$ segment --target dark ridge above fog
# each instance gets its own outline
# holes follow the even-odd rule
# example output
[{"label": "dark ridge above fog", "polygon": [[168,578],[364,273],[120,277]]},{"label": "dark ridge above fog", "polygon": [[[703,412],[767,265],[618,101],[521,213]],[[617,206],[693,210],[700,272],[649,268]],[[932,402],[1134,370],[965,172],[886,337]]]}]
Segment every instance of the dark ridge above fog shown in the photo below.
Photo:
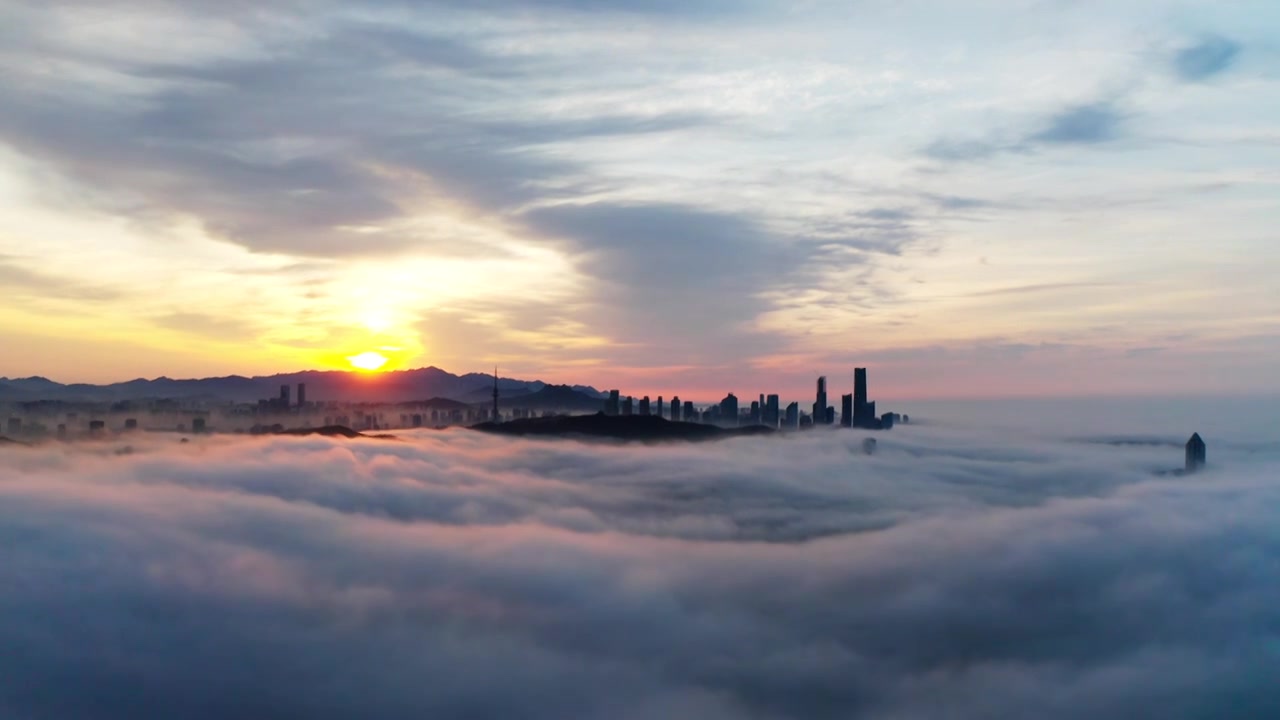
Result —
[{"label": "dark ridge above fog", "polygon": [[366,434],[341,425],[330,425],[321,427],[286,429],[275,430],[266,434],[292,436],[321,436],[333,438],[338,437],[350,439],[360,438],[381,439],[397,439],[393,436],[388,434]]},{"label": "dark ridge above fog", "polygon": [[399,440],[396,436],[383,433],[370,434],[361,432],[343,425],[328,425],[315,427],[287,428],[279,424],[271,426],[258,426],[250,430],[249,434],[256,436],[293,436],[297,437],[318,436],[333,438],[353,439],[360,438],[391,440]]},{"label": "dark ridge above fog", "polygon": [[[494,376],[482,373],[456,375],[435,367],[372,374],[350,371],[310,371],[254,377],[232,376],[192,379],[138,379],[106,385],[59,383],[42,377],[14,378],[0,377],[0,402],[69,401],[96,402],[154,399],[201,399],[230,402],[250,402],[278,396],[281,385],[307,384],[308,398],[315,401],[364,402],[423,402],[453,401],[464,405],[491,401]],[[549,387],[563,388],[591,401],[599,403],[600,392],[589,386],[550,386],[541,381],[498,378],[499,395],[512,398],[533,396]],[[565,409],[578,409],[576,404]]]},{"label": "dark ridge above fog", "polygon": [[633,441],[697,441],[723,439],[730,437],[773,434],[773,430],[759,425],[736,428],[723,428],[711,425],[669,421],[657,416],[609,416],[601,412],[593,415],[564,416],[522,419],[501,423],[488,422],[475,425],[470,429],[496,434],[519,436],[575,437],[583,436]]}]

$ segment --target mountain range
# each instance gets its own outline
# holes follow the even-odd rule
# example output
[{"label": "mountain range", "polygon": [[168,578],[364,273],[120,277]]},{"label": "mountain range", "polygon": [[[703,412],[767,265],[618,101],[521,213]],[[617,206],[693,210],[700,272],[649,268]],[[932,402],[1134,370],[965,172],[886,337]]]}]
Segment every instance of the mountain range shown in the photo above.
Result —
[{"label": "mountain range", "polygon": [[[0,377],[0,402],[62,401],[113,402],[128,400],[170,399],[234,402],[255,402],[260,399],[279,397],[281,386],[289,385],[291,401],[297,402],[297,384],[305,382],[308,402],[400,402],[442,398],[475,404],[485,402],[491,395],[494,382],[492,375],[477,373],[456,375],[435,367],[372,374],[343,371],[311,371],[256,377],[233,376],[196,379],[140,379],[105,385],[59,383],[42,377],[12,379]],[[522,395],[541,406],[541,402],[552,400],[598,406],[602,393],[589,386],[552,386],[540,381],[498,378],[499,395],[510,403]]]}]

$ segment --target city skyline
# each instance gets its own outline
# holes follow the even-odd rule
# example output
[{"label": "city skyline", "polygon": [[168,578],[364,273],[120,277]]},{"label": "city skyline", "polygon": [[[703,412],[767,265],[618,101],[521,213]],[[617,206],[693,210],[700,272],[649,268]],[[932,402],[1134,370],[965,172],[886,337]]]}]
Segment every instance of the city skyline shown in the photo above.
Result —
[{"label": "city skyline", "polygon": [[726,3],[540,2],[522,6],[502,1],[470,6],[431,1],[421,13],[397,5],[317,2],[263,9],[236,3],[10,4],[0,10],[3,108],[0,123],[0,333],[16,351],[0,356],[0,376],[42,375],[90,383],[159,376],[260,375],[300,368],[507,367],[517,376],[714,395],[727,385],[799,391],[820,370],[865,363],[894,397],[1033,395],[1280,392],[1266,358],[1280,353],[1280,292],[1273,280],[1277,147],[1274,3],[954,3]]},{"label": "city skyline", "polygon": [[[477,401],[478,389],[462,387],[467,378],[478,379],[481,375],[456,376],[438,371],[432,375],[432,390],[406,383],[385,389],[380,396],[352,397],[350,385],[331,383],[333,373],[307,373],[260,378],[222,378],[199,381],[171,381],[162,387],[148,382],[109,386],[62,386],[37,377],[11,382],[0,377],[0,416],[8,415],[5,441],[101,439],[114,432],[132,435],[139,431],[218,434],[328,433],[354,438],[359,432],[464,426],[487,431],[519,433],[535,429],[548,434],[571,432],[570,427],[616,437],[636,437],[630,433],[647,433],[649,437],[709,437],[704,430],[691,431],[687,426],[702,425],[743,432],[812,430],[820,427],[885,431],[910,420],[906,413],[877,413],[877,403],[868,399],[868,368],[853,368],[852,393],[844,394],[841,409],[828,404],[826,376],[817,377],[815,399],[810,414],[801,413],[795,400],[782,412],[780,394],[762,392],[747,405],[730,392],[717,402],[685,400],[673,395],[668,406],[665,396],[633,396],[615,388],[605,391],[583,386],[556,386],[501,377],[495,366],[483,400]],[[309,382],[320,386],[319,398],[308,393]],[[531,420],[552,421],[512,426],[505,423]],[[244,394],[257,390],[257,396],[247,401]],[[504,381],[510,393],[504,397],[500,388]],[[441,390],[451,384],[453,392]]]},{"label": "city skyline", "polygon": [[[893,367],[868,366],[870,370],[878,373],[878,386],[885,388],[885,394],[904,400],[922,401],[941,400],[971,400],[1127,397],[1136,398],[1257,397],[1261,393],[1241,391],[1217,392],[1202,386],[1117,392],[1089,391],[1042,393],[1022,390],[1017,386],[980,393],[964,387],[962,383],[921,386],[902,384]],[[429,371],[450,372],[435,365],[371,372],[354,369],[313,369],[275,372],[261,375],[221,375],[202,377],[187,377],[164,375],[152,377],[121,377],[102,382],[76,382],[44,375],[0,377],[0,382],[36,379],[51,381],[66,386],[110,387],[140,382],[200,382],[233,378],[261,381],[311,374],[331,374],[349,377],[366,387],[376,387],[385,381],[408,374]],[[726,391],[735,392],[722,385],[704,389],[680,390],[668,385],[641,379],[626,394],[638,400],[644,396],[686,396],[701,405],[717,403]],[[780,373],[772,380],[766,376],[758,382],[779,392],[781,396],[803,400],[807,409],[813,402],[813,374],[793,371]],[[530,384],[540,382],[550,386],[591,387],[607,395],[607,383],[594,382],[586,375],[552,382],[541,376],[519,378],[504,376],[503,380]],[[462,375],[493,378],[493,370],[466,370]],[[828,405],[840,409],[840,393],[828,397]],[[1280,390],[1261,391],[1262,396],[1280,396]]]},{"label": "city skyline", "polygon": [[1021,720],[1280,717],[1280,372],[1280,4],[1273,0],[291,0],[0,0],[0,720],[519,718],[523,720]]}]

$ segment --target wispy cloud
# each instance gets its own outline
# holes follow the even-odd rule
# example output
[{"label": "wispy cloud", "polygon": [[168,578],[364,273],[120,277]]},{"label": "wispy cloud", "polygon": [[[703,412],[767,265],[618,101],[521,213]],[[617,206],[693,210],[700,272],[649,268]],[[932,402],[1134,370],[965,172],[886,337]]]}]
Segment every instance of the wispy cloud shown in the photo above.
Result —
[{"label": "wispy cloud", "polygon": [[1038,117],[1030,123],[1030,129],[1019,134],[1006,131],[994,132],[984,137],[941,137],[923,147],[922,154],[931,159],[946,162],[969,162],[991,159],[1003,155],[1032,155],[1046,147],[1073,145],[1097,145],[1116,139],[1121,136],[1127,117],[1112,101],[1097,101],[1081,104],[1070,105]]},{"label": "wispy cloud", "polygon": [[1089,288],[1105,287],[1106,283],[1082,282],[1064,282],[1062,283],[1048,283],[1005,287],[974,292],[968,295],[972,297],[989,297],[1045,293],[1049,293],[1066,290],[1073,290]]},{"label": "wispy cloud", "polygon": [[111,300],[120,297],[120,293],[104,286],[84,283],[34,270],[28,268],[29,261],[25,263],[0,255],[0,283],[11,301],[15,298],[75,302]]},{"label": "wispy cloud", "polygon": [[1051,116],[1043,129],[1029,136],[1028,141],[1052,144],[1093,144],[1102,143],[1116,138],[1125,117],[1110,102],[1099,102],[1067,108]]},{"label": "wispy cloud", "polygon": [[1217,36],[1206,36],[1195,44],[1178,51],[1173,58],[1173,67],[1179,77],[1187,81],[1203,81],[1223,73],[1234,64],[1242,49],[1238,43],[1228,38]]}]

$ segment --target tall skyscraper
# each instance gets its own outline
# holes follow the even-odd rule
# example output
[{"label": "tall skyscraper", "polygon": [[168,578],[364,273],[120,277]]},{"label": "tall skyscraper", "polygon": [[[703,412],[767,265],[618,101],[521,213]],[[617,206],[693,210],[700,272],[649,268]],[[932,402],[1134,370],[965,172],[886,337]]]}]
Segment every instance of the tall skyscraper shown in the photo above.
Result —
[{"label": "tall skyscraper", "polygon": [[297,388],[297,404],[300,409],[306,406],[306,383],[298,383]]},{"label": "tall skyscraper", "polygon": [[730,426],[737,426],[739,423],[739,417],[738,400],[733,393],[729,393],[720,403],[720,423]]},{"label": "tall skyscraper", "polygon": [[757,425],[761,424],[761,414],[762,406],[759,401],[753,401],[750,407],[749,420],[749,425]]},{"label": "tall skyscraper", "polygon": [[690,401],[686,401],[683,403],[682,416],[683,421],[688,422],[698,422],[698,416],[695,410],[694,402]]},{"label": "tall skyscraper", "polygon": [[867,400],[867,368],[854,368],[854,428],[867,428],[876,418],[876,411],[869,406]]},{"label": "tall skyscraper", "polygon": [[1196,472],[1203,468],[1206,462],[1206,445],[1198,433],[1194,433],[1185,446],[1185,472],[1190,473]]},{"label": "tall skyscraper", "polygon": [[813,407],[813,417],[815,423],[826,423],[826,410],[828,406],[827,395],[827,385],[825,376],[820,376],[817,381],[816,397]]},{"label": "tall skyscraper", "polygon": [[643,396],[639,402],[638,414],[642,416],[647,416],[651,415],[651,405],[649,396]]},{"label": "tall skyscraper", "polygon": [[681,402],[679,396],[674,396],[671,401],[670,414],[670,421],[677,422],[681,421]]},{"label": "tall skyscraper", "polygon": [[785,411],[784,428],[787,430],[798,430],[799,426],[799,419],[800,415],[798,402],[792,402],[786,407]]},{"label": "tall skyscraper", "polygon": [[657,400],[656,409],[654,414],[659,417],[665,417],[665,411],[664,400],[663,396],[659,396]]},{"label": "tall skyscraper", "polygon": [[619,390],[614,389],[609,391],[609,396],[605,403],[605,415],[615,416],[620,413],[620,407]]},{"label": "tall skyscraper", "polygon": [[499,409],[499,400],[498,373],[497,368],[495,365],[494,378],[494,382],[492,392],[492,411],[491,418],[494,423],[501,422],[501,417]]},{"label": "tall skyscraper", "polygon": [[291,404],[290,398],[291,390],[290,386],[287,384],[283,384],[280,389],[279,404],[282,409],[287,409]]},{"label": "tall skyscraper", "polygon": [[775,429],[778,427],[780,419],[779,396],[775,394],[771,394],[767,396],[763,419],[763,424]]},{"label": "tall skyscraper", "polygon": [[633,415],[634,409],[633,399],[631,396],[627,396],[622,403],[621,414],[625,416],[629,416]]},{"label": "tall skyscraper", "polygon": [[854,395],[850,394],[842,395],[842,402],[840,419],[842,427],[850,428],[854,426]]}]

